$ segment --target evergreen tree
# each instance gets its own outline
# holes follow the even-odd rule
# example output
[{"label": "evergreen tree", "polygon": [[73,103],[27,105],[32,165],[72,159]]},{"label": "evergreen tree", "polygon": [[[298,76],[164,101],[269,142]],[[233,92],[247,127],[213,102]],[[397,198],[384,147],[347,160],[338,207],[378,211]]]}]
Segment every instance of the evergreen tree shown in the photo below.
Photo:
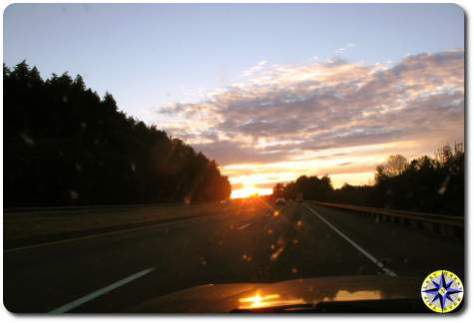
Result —
[{"label": "evergreen tree", "polygon": [[102,99],[93,91],[87,88],[81,76],[71,78],[67,72],[59,76],[53,75],[44,81],[36,67],[30,68],[24,60],[11,70],[4,65],[4,189],[5,206],[34,206],[144,203],[170,201],[213,201],[228,198],[230,194],[230,185],[228,179],[220,174],[217,164],[178,139],[170,138],[166,133],[127,116],[118,109],[116,101],[109,92]]}]

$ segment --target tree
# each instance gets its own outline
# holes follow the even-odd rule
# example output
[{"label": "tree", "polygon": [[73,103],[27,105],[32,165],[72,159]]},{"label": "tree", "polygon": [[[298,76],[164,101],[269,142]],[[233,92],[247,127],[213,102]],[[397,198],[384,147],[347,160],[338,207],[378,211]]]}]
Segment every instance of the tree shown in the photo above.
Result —
[{"label": "tree", "polygon": [[186,196],[194,196],[193,201],[211,201],[227,198],[230,194],[230,185],[227,177],[221,175],[218,165],[180,140],[169,136],[165,132],[149,126],[126,115],[118,109],[116,101],[109,92],[102,99],[93,91],[86,86],[81,76],[71,78],[67,72],[59,76],[54,74],[44,81],[35,67],[30,68],[24,60],[11,70],[4,65],[4,170],[5,206],[20,206],[146,203],[168,201],[182,202]]},{"label": "tree", "polygon": [[273,194],[272,194],[274,198],[276,198],[283,197],[285,192],[285,187],[283,183],[277,183],[273,188]]},{"label": "tree", "polygon": [[274,196],[276,197],[295,198],[301,194],[304,199],[311,200],[324,200],[328,199],[333,189],[331,183],[330,179],[327,175],[321,178],[321,179],[316,176],[310,176],[310,177],[303,175],[298,178],[295,182],[291,182],[283,186],[282,184],[277,184],[274,188]]},{"label": "tree", "polygon": [[401,155],[390,156],[385,163],[377,166],[375,175],[376,181],[374,185],[355,186],[346,184],[341,188],[334,190],[331,185],[330,179],[327,175],[320,179],[316,177],[301,176],[296,181],[285,184],[280,184],[274,187],[274,196],[281,195],[292,199],[299,193],[303,193],[305,199],[310,199],[340,203],[406,210],[457,215],[464,216],[464,153],[462,144],[456,143],[454,147],[445,146],[437,150],[434,158],[427,156],[422,156],[409,161]]},{"label": "tree", "polygon": [[408,161],[404,156],[400,155],[391,155],[384,164],[378,165],[376,168],[376,180],[379,179],[379,180],[386,177],[394,177],[399,175],[406,169],[408,165]]}]

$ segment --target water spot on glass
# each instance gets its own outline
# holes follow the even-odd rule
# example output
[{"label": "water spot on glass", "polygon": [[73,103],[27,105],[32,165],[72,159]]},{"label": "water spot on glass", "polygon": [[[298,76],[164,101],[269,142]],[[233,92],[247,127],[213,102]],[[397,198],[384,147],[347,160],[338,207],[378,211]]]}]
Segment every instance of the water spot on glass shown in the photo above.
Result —
[{"label": "water spot on glass", "polygon": [[450,179],[450,177],[451,176],[447,175],[444,180],[440,187],[439,187],[438,191],[437,191],[439,195],[441,195],[445,194],[446,190],[447,190]]},{"label": "water spot on glass", "polygon": [[243,254],[242,256],[242,260],[245,262],[249,262],[252,261],[252,257],[246,254]]},{"label": "water spot on glass", "polygon": [[200,263],[202,266],[206,266],[207,265],[207,261],[204,257],[200,257]]},{"label": "water spot on glass", "polygon": [[75,200],[79,198],[79,193],[77,191],[73,190],[69,190],[69,195],[71,200]]},{"label": "water spot on glass", "polygon": [[271,261],[277,261],[279,257],[280,257],[284,250],[284,246],[279,247],[275,252],[273,252],[270,258]]},{"label": "water spot on glass", "polygon": [[22,139],[26,144],[31,146],[35,144],[34,140],[29,136],[25,133],[21,133],[20,136]]}]

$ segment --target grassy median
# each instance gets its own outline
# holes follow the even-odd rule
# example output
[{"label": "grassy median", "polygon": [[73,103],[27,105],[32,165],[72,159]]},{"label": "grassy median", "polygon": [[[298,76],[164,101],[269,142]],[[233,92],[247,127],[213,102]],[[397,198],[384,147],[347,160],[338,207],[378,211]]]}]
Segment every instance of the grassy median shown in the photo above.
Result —
[{"label": "grassy median", "polygon": [[250,211],[248,207],[242,207],[242,200],[226,203],[210,203],[193,205],[175,204],[144,206],[134,206],[75,208],[68,209],[54,208],[30,210],[12,211],[5,210],[3,218],[4,222],[4,248],[6,249],[91,235],[139,227],[143,226],[196,217],[232,214],[237,214]]}]

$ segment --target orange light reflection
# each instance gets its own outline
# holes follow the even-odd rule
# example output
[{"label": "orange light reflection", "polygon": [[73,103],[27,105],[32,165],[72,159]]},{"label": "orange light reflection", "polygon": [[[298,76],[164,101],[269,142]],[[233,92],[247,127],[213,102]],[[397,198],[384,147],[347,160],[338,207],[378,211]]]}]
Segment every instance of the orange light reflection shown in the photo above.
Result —
[{"label": "orange light reflection", "polygon": [[275,294],[261,295],[261,291],[257,291],[255,295],[250,297],[240,298],[239,301],[242,304],[238,307],[241,309],[250,309],[270,307],[286,305],[301,304],[305,302],[301,299],[282,299],[279,294]]}]

